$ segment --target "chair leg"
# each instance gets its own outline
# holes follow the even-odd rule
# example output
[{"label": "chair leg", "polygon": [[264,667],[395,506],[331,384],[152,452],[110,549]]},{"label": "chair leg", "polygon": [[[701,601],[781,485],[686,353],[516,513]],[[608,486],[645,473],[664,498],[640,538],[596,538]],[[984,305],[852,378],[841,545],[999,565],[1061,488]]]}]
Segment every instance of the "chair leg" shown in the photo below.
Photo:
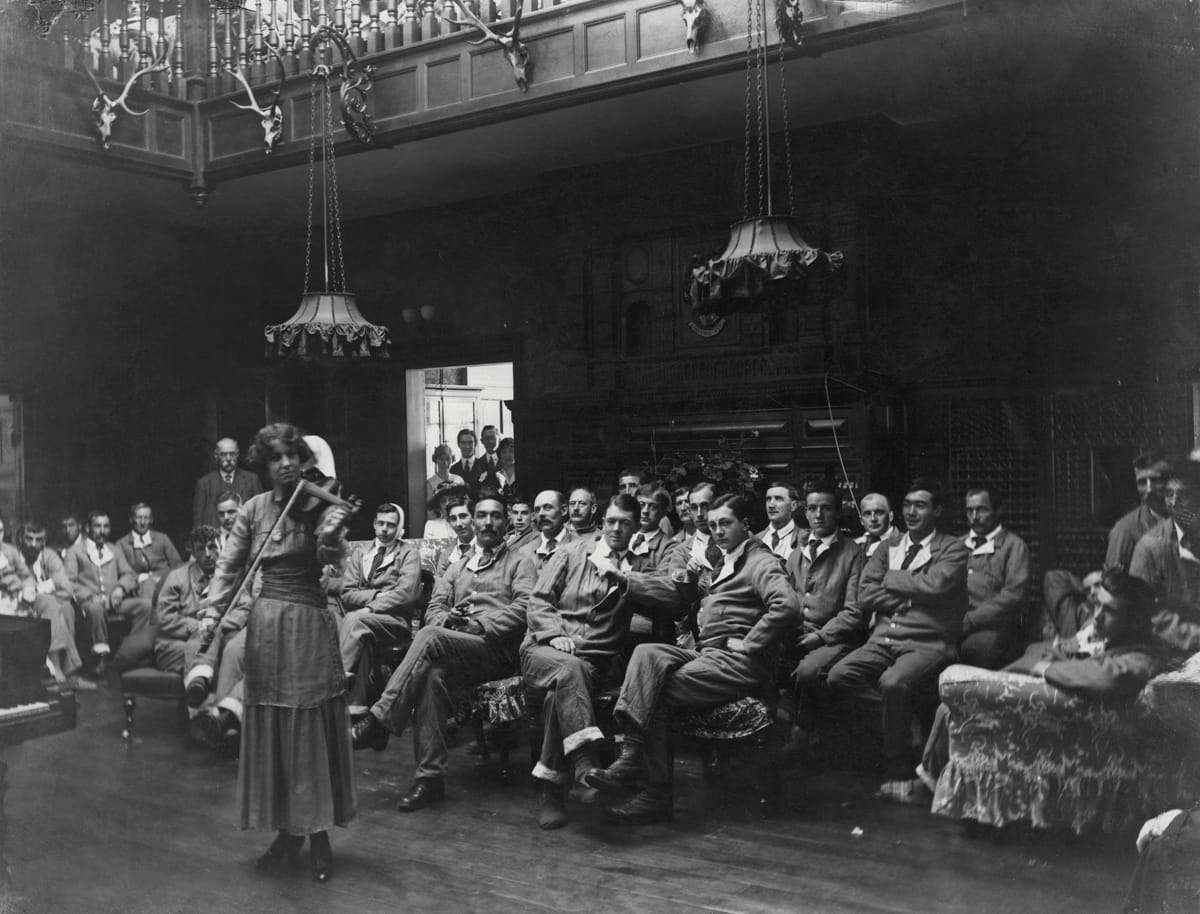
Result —
[{"label": "chair leg", "polygon": [[482,761],[486,762],[490,760],[490,749],[482,717],[477,713],[472,715],[472,726],[474,734],[479,750],[479,756]]},{"label": "chair leg", "polygon": [[128,741],[132,739],[134,725],[133,720],[136,707],[136,699],[134,695],[130,694],[123,695],[123,704],[125,719],[125,726],[122,732],[122,736],[124,740]]}]

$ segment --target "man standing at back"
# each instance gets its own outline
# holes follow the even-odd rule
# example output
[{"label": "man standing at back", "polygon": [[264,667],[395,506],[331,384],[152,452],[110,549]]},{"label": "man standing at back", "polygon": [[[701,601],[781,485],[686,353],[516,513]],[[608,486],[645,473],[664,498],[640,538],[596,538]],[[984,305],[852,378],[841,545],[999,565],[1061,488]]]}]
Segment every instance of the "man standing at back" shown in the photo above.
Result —
[{"label": "man standing at back", "polygon": [[196,483],[193,501],[193,512],[192,529],[202,526],[219,527],[216,505],[216,498],[223,492],[231,490],[238,494],[243,502],[262,492],[262,486],[257,474],[238,468],[239,450],[237,442],[230,438],[222,438],[217,443],[213,453],[216,469],[202,477]]},{"label": "man standing at back", "polygon": [[907,800],[918,783],[912,743],[912,721],[915,708],[935,710],[937,677],[954,660],[967,602],[967,566],[969,552],[961,539],[938,531],[935,526],[943,511],[943,493],[940,481],[920,476],[909,485],[902,511],[908,530],[895,547],[877,549],[862,571],[858,600],[863,615],[875,614],[874,629],[865,645],[851,652],[829,671],[827,681],[831,691],[878,689],[882,698],[882,740],[886,774],[879,796]]},{"label": "man standing at back", "polygon": [[1109,533],[1105,562],[1105,567],[1120,566],[1125,569],[1129,569],[1135,547],[1143,535],[1167,518],[1168,513],[1165,496],[1168,479],[1172,476],[1171,466],[1157,454],[1147,453],[1138,456],[1133,463],[1137,488],[1141,501],[1138,507],[1127,513],[1116,522]]}]

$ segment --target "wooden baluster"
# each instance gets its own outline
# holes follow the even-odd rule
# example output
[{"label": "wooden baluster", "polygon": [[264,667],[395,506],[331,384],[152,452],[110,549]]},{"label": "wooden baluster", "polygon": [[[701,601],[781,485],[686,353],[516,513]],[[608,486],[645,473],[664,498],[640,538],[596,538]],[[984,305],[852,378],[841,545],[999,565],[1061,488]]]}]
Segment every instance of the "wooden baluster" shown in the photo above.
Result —
[{"label": "wooden baluster", "polygon": [[369,0],[368,9],[368,24],[367,53],[374,53],[382,50],[382,38],[380,20],[380,0]]},{"label": "wooden baluster", "polygon": [[391,18],[391,28],[388,34],[387,43],[387,49],[412,44],[416,41],[416,33],[417,25],[416,20],[405,0],[387,0],[387,5]]},{"label": "wooden baluster", "polygon": [[125,15],[120,21],[118,32],[119,60],[119,66],[117,78],[121,80],[128,78],[132,71],[129,67],[131,51],[131,33],[128,15],[128,3],[124,5]]},{"label": "wooden baluster", "polygon": [[349,0],[349,35],[351,39],[351,46],[357,54],[365,53],[366,47],[363,34],[362,7],[360,0]]},{"label": "wooden baluster", "polygon": [[225,31],[221,64],[221,71],[219,75],[218,93],[223,94],[233,89],[235,82],[232,77],[227,74],[226,68],[234,66],[234,21],[232,11],[226,10],[224,14]]},{"label": "wooden baluster", "polygon": [[110,26],[108,15],[107,4],[102,2],[98,5],[99,17],[99,52],[96,64],[96,71],[100,76],[111,77]]},{"label": "wooden baluster", "polygon": [[334,0],[334,6],[332,11],[331,22],[333,28],[345,37],[348,37],[346,31],[346,17],[345,0]]},{"label": "wooden baluster", "polygon": [[[158,34],[153,43],[154,60],[169,62],[167,55],[166,20],[165,10],[166,6],[166,0],[160,0],[160,4],[158,16]],[[173,71],[169,68],[161,72],[155,73],[152,78],[156,90],[165,93],[169,91]]]},{"label": "wooden baluster", "polygon": [[292,74],[297,72],[297,50],[296,45],[297,37],[297,30],[295,18],[295,5],[293,0],[288,0],[285,19],[283,27],[283,46],[282,50],[285,68],[285,72]]},{"label": "wooden baluster", "polygon": [[137,55],[136,64],[137,68],[145,67],[152,62],[152,44],[149,33],[148,25],[150,18],[148,7],[144,1],[140,5],[140,13],[138,22]]},{"label": "wooden baluster", "polygon": [[[509,20],[515,16],[516,4],[515,0],[496,0],[497,12],[497,16],[498,20]],[[531,0],[526,0],[526,4],[525,11],[532,11]]]},{"label": "wooden baluster", "polygon": [[241,7],[238,12],[237,58],[237,65],[244,71],[248,70],[249,62],[249,43],[247,34],[246,11],[244,7]]},{"label": "wooden baluster", "polygon": [[219,13],[216,7],[210,7],[209,14],[209,32],[208,41],[207,72],[209,80],[209,92],[214,95],[219,93],[219,77],[221,70],[221,56],[217,38],[218,30],[217,26]]},{"label": "wooden baluster", "polygon": [[[318,29],[329,26],[329,15],[328,4],[329,0],[317,0],[318,8],[316,19]],[[320,43],[318,50],[318,59],[320,63],[327,67],[331,65],[331,50],[329,41],[325,40]]]},{"label": "wooden baluster", "polygon": [[426,8],[421,15],[420,22],[421,29],[418,40],[425,40],[434,37],[443,33],[444,27],[443,21],[436,16],[431,9]]},{"label": "wooden baluster", "polygon": [[312,14],[312,0],[301,0],[300,37],[299,62],[300,70],[306,72],[311,71],[313,64],[313,56],[309,48],[309,42],[313,33]]},{"label": "wooden baluster", "polygon": [[263,80],[263,63],[265,54],[264,47],[264,34],[263,7],[262,0],[255,0],[255,22],[251,34],[251,50],[250,57],[249,78],[253,85]]},{"label": "wooden baluster", "polygon": [[[183,0],[179,0],[176,12],[175,35],[175,43],[172,53],[172,75],[176,95],[182,97],[186,90],[182,81],[185,64],[185,40],[188,36],[185,25]],[[192,27],[199,29],[199,23],[193,23]]]},{"label": "wooden baluster", "polygon": [[[73,41],[74,36],[72,32],[78,29],[78,25],[73,29],[71,23],[66,23],[62,29],[60,39],[63,67],[72,70],[75,66],[75,57]],[[79,21],[83,28],[83,53],[88,67],[93,67],[94,63],[90,58],[90,54],[88,38],[91,31],[86,26],[90,20],[90,16]]]}]

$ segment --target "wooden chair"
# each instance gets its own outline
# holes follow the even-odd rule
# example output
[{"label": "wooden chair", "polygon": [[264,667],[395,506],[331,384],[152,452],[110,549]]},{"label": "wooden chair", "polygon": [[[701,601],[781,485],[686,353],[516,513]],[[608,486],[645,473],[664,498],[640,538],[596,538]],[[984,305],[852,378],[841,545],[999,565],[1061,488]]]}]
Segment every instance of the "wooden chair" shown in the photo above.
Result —
[{"label": "wooden chair", "polygon": [[780,773],[775,757],[776,709],[773,703],[752,697],[746,697],[711,708],[682,715],[673,722],[674,734],[691,738],[697,742],[706,781],[715,782],[724,774],[727,756],[733,751],[752,755],[753,785],[759,814],[766,819],[778,809],[781,792]]},{"label": "wooden chair", "polygon": [[186,733],[189,719],[182,674],[164,672],[151,667],[143,667],[126,672],[121,675],[121,686],[125,719],[125,726],[122,732],[123,740],[131,741],[134,729],[134,716],[138,697],[160,700],[174,700],[177,704],[179,724],[181,731]]}]

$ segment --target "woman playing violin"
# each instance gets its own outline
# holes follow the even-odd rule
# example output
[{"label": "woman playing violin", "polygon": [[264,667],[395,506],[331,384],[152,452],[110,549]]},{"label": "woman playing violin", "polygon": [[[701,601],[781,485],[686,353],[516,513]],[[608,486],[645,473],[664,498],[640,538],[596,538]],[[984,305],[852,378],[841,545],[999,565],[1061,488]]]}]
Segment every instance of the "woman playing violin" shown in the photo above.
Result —
[{"label": "woman playing violin", "polygon": [[245,657],[245,704],[238,784],[241,829],[277,830],[277,838],[257,863],[264,870],[294,863],[307,836],[313,878],[324,883],[332,876],[332,856],[327,832],[332,825],[345,826],[356,815],[353,760],[343,674],[338,651],[338,625],[319,583],[322,565],[340,560],[343,544],[342,525],[350,510],[345,504],[326,507],[322,512],[290,512],[280,520],[312,452],[294,425],[279,423],[260,429],[248,454],[251,467],[266,471],[274,488],[247,501],[241,508],[210,585],[206,608],[222,614],[237,591],[239,574],[262,548],[261,591],[249,615]]}]

